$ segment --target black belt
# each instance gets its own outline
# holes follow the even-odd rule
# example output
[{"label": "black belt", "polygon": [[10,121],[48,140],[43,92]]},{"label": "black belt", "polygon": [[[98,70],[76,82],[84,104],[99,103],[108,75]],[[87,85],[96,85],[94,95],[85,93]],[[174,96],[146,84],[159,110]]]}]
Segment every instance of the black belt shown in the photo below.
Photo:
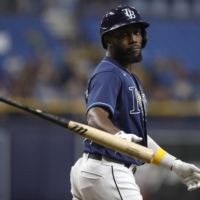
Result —
[{"label": "black belt", "polygon": [[[88,158],[89,158],[101,161],[102,159],[102,155],[100,154],[89,153]],[[124,166],[128,168],[132,165],[130,164],[124,163]]]}]

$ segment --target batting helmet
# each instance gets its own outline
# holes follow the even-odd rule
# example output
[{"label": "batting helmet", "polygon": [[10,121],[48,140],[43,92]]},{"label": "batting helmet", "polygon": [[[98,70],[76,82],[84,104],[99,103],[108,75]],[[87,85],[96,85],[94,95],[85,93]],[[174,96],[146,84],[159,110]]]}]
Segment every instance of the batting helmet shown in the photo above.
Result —
[{"label": "batting helmet", "polygon": [[139,24],[141,27],[143,40],[142,43],[142,47],[143,49],[146,45],[148,37],[145,29],[150,25],[149,23],[142,21],[141,17],[139,13],[134,7],[126,6],[119,6],[117,7],[112,9],[108,11],[102,19],[101,23],[100,32],[102,44],[105,50],[107,47],[103,39],[104,35],[104,34],[108,32],[123,26],[131,24]]}]

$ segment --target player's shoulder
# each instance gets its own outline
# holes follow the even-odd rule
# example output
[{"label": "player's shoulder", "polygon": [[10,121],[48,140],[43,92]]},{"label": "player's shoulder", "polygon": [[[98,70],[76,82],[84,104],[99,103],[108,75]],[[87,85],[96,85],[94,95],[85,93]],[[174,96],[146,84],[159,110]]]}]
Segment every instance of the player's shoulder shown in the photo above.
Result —
[{"label": "player's shoulder", "polygon": [[93,75],[95,75],[101,73],[112,73],[120,77],[121,76],[123,76],[123,71],[119,64],[120,63],[118,63],[113,59],[108,57],[104,57],[104,58],[98,65],[95,69]]},{"label": "player's shoulder", "polygon": [[117,71],[117,67],[113,62],[109,62],[108,60],[104,58],[98,65],[96,68],[94,72],[96,73],[107,72],[113,72]]}]

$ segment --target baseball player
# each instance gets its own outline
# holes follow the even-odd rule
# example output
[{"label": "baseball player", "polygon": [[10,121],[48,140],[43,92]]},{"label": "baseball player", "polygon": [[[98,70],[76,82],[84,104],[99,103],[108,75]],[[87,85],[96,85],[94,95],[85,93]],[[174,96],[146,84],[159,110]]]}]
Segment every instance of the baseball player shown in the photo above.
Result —
[{"label": "baseball player", "polygon": [[[189,191],[194,190],[200,186],[200,169],[193,165],[184,162],[171,155],[161,148],[147,133],[146,117],[147,109],[147,101],[139,79],[132,71],[134,71],[134,64],[142,60],[142,50],[148,41],[146,28],[149,28],[149,23],[142,21],[140,14],[134,7],[126,6],[119,6],[110,10],[104,15],[101,23],[100,32],[103,47],[106,51],[106,55],[94,71],[88,83],[86,94],[87,112],[86,111],[88,125],[100,129],[123,139],[138,143],[141,145],[146,146],[152,149],[156,152],[154,159],[153,164],[172,170],[187,187]],[[138,186],[135,180],[134,174],[137,173],[137,167],[144,164],[140,161],[99,145],[85,138],[84,143],[84,151],[83,155],[75,164],[71,170],[71,192],[74,200],[141,200],[143,199]]]}]

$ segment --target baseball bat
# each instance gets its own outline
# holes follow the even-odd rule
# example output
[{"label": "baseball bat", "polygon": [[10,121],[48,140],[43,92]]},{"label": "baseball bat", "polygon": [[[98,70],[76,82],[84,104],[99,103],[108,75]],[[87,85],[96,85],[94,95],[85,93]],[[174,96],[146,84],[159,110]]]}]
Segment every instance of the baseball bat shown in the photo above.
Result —
[{"label": "baseball bat", "polygon": [[125,140],[108,133],[81,123],[76,122],[68,120],[64,118],[48,113],[44,112],[39,109],[36,109],[25,105],[7,98],[0,96],[0,101],[4,103],[20,109],[38,116],[52,122],[69,130],[96,143],[100,145],[104,146],[122,154],[124,154],[133,158],[137,159],[146,163],[151,163],[153,160],[154,156],[154,152],[153,150],[138,144]]}]

